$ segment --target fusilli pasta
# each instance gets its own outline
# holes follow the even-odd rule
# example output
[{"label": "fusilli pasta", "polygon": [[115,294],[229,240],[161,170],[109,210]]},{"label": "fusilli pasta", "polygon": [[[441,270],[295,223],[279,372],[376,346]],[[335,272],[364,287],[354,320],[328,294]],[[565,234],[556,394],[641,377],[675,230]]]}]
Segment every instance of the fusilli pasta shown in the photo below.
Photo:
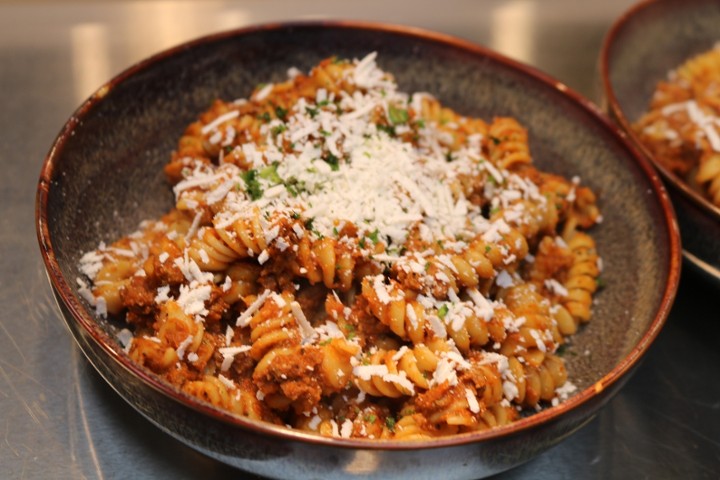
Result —
[{"label": "fusilli pasta", "polygon": [[325,59],[306,75],[296,73],[286,82],[258,86],[248,100],[216,101],[184,133],[164,170],[175,193],[175,209],[159,220],[143,222],[137,232],[82,256],[79,289],[100,314],[126,318],[125,346],[130,358],[194,397],[236,414],[323,435],[360,438],[418,440],[497,427],[515,421],[526,407],[530,412],[562,400],[573,389],[557,349],[589,318],[601,268],[592,237],[582,231],[601,221],[594,194],[578,180],[539,171],[534,165],[525,128],[515,118],[499,117],[489,121],[460,115],[427,93],[401,93],[392,76],[377,67],[375,53],[360,60]]}]

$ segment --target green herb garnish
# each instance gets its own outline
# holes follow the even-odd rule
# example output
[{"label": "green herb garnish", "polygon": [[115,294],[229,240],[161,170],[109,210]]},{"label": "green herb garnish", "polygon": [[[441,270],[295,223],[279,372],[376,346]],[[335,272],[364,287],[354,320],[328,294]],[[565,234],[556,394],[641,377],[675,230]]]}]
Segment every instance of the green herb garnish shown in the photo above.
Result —
[{"label": "green herb garnish", "polygon": [[394,106],[390,104],[388,111],[390,122],[394,125],[400,124],[407,123],[409,116],[407,109],[401,109]]},{"label": "green herb garnish", "polygon": [[378,235],[379,234],[378,229],[375,229],[375,230],[368,235],[368,236],[374,244],[377,244],[379,240]]},{"label": "green herb garnish", "polygon": [[297,179],[295,176],[291,176],[283,182],[284,185],[293,198],[298,196],[298,195],[306,190],[305,182]]},{"label": "green herb garnish", "polygon": [[288,112],[288,110],[280,106],[276,106],[275,109],[275,113],[276,117],[282,120],[285,120],[287,116]]},{"label": "green herb garnish", "polygon": [[256,200],[262,197],[263,191],[261,186],[257,179],[258,173],[256,169],[250,169],[242,174],[242,177],[245,183],[246,187],[246,191],[252,200]]},{"label": "green herb garnish", "polygon": [[281,133],[287,130],[287,126],[285,124],[281,124],[273,127],[272,127],[271,131],[272,135],[276,137]]},{"label": "green herb garnish", "polygon": [[377,124],[377,129],[384,132],[390,136],[393,137],[396,135],[395,130],[396,129],[392,126],[385,125],[381,124]]},{"label": "green herb garnish", "polygon": [[259,176],[262,178],[268,180],[274,184],[282,183],[282,179],[277,172],[277,163],[272,163],[274,164],[269,165],[261,170],[260,169]]}]

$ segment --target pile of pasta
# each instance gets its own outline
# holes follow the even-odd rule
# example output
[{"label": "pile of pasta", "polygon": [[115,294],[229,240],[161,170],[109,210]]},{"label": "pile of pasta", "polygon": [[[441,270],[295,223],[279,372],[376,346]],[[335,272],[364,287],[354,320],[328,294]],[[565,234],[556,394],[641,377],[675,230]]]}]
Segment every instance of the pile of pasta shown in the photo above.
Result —
[{"label": "pile of pasta", "polygon": [[217,101],[187,128],[165,169],[176,198],[175,208],[159,220],[144,221],[136,232],[82,256],[79,289],[99,314],[122,318],[126,326],[117,334],[130,358],[191,395],[235,414],[300,430],[347,438],[420,439],[480,430],[506,424],[567,397],[574,391],[558,349],[589,319],[601,265],[593,240],[585,231],[601,220],[593,191],[573,179],[539,171],[532,163],[526,130],[513,118],[499,117],[490,122],[459,115],[428,93],[401,93],[393,77],[378,67],[374,52],[361,60],[325,59],[306,74],[290,68],[287,81],[257,86],[248,99]]},{"label": "pile of pasta", "polygon": [[641,141],[659,163],[698,190],[716,206],[720,206],[720,43],[713,49],[695,56],[668,74],[668,79],[658,83],[648,110],[633,126]]}]

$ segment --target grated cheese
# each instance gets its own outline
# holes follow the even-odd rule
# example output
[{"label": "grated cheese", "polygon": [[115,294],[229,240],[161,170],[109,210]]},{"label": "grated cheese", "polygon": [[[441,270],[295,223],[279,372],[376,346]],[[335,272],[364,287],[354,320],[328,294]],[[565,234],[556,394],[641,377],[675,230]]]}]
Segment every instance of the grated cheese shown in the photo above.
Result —
[{"label": "grated cheese", "polygon": [[204,135],[216,129],[220,125],[239,116],[240,111],[236,110],[231,111],[219,116],[211,122],[207,124],[201,128],[201,133]]},{"label": "grated cheese", "polygon": [[176,353],[177,353],[179,359],[182,360],[185,354],[185,349],[192,344],[193,339],[192,335],[188,335],[178,346],[176,349]]},{"label": "grated cheese", "polygon": [[480,413],[480,406],[478,402],[477,398],[473,392],[473,391],[466,387],[465,392],[466,398],[469,408],[472,413]]},{"label": "grated cheese", "polygon": [[258,296],[238,318],[236,321],[236,326],[244,327],[248,325],[254,313],[263,305],[265,301],[272,292],[266,289],[263,293]]},{"label": "grated cheese", "polygon": [[300,331],[303,339],[303,343],[307,343],[308,341],[312,340],[316,333],[315,330],[307,319],[299,303],[295,301],[290,304],[291,311],[297,322],[300,328]]}]

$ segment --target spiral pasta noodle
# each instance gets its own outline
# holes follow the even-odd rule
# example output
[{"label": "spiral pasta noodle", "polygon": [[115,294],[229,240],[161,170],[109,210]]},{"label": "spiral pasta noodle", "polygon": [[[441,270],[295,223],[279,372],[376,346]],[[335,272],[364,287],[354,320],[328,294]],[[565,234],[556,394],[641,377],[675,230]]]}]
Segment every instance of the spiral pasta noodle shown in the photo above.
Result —
[{"label": "spiral pasta noodle", "polygon": [[257,85],[247,99],[217,100],[186,129],[164,169],[175,196],[174,208],[160,219],[144,221],[135,232],[82,256],[77,289],[101,316],[113,316],[126,322],[118,335],[130,359],[199,401],[232,414],[326,436],[416,441],[503,426],[537,410],[557,404],[574,392],[559,348],[590,318],[601,266],[593,238],[585,231],[601,220],[594,193],[577,178],[568,179],[535,168],[526,128],[514,118],[499,116],[489,121],[459,114],[428,93],[401,93],[393,77],[379,68],[375,53],[358,60],[325,59],[305,74],[292,70],[287,81]]},{"label": "spiral pasta noodle", "polygon": [[521,164],[528,164],[532,162],[530,155],[528,144],[527,131],[518,123],[516,119],[508,117],[501,117],[495,119],[490,126],[488,133],[490,137],[490,142],[488,143],[489,157],[492,162],[503,169],[512,169]]}]

